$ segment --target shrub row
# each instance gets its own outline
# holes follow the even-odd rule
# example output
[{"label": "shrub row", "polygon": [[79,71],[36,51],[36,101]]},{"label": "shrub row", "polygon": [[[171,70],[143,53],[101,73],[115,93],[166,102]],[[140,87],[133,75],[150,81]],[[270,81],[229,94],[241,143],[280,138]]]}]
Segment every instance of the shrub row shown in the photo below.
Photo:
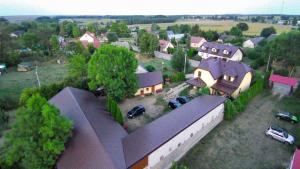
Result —
[{"label": "shrub row", "polygon": [[171,77],[171,81],[174,82],[181,82],[186,80],[185,75],[183,72],[178,72],[174,73]]},{"label": "shrub row", "polygon": [[248,104],[252,99],[253,98],[263,91],[265,82],[264,83],[264,78],[260,77],[259,77],[255,83],[247,90],[241,93],[240,94],[238,98],[233,101],[229,100],[226,101],[225,105],[225,109],[224,116],[225,120],[230,120],[234,119],[235,116],[241,112],[243,112],[247,106]]},{"label": "shrub row", "polygon": [[121,109],[119,107],[116,101],[115,101],[109,96],[107,96],[107,100],[106,105],[108,112],[110,112],[112,116],[119,124],[123,125],[124,121]]}]

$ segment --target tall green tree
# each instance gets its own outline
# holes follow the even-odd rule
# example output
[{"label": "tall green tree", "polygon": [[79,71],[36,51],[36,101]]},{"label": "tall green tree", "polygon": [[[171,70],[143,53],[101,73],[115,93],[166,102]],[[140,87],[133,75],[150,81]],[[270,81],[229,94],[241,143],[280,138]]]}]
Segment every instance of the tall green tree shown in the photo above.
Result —
[{"label": "tall green tree", "polygon": [[243,22],[239,23],[238,23],[236,27],[240,29],[242,31],[247,31],[249,28],[248,24]]},{"label": "tall green tree", "polygon": [[38,41],[39,43],[39,38],[37,34],[33,32],[28,32],[24,33],[24,34],[22,38],[23,41],[25,46],[31,48],[31,49],[37,46]]},{"label": "tall green tree", "polygon": [[82,81],[86,79],[87,75],[87,61],[86,57],[80,54],[78,54],[71,57],[69,62],[70,62],[68,66],[68,73],[69,77],[78,79],[82,80]]},{"label": "tall green tree", "polygon": [[75,24],[73,24],[72,27],[72,37],[74,37],[75,38],[80,36],[80,32],[79,27]]},{"label": "tall green tree", "polygon": [[237,27],[232,27],[230,31],[230,34],[235,36],[239,37],[243,36],[242,31],[243,30],[241,30]]},{"label": "tall green tree", "polygon": [[[184,71],[185,59],[185,53],[183,49],[182,48],[178,48],[173,54],[173,56],[171,60],[171,65],[173,69],[177,71],[182,72]],[[189,67],[189,63],[187,59],[186,61],[186,69],[187,71]]]},{"label": "tall green tree", "polygon": [[162,39],[167,40],[168,38],[166,30],[160,30],[159,34],[159,38]]},{"label": "tall green tree", "polygon": [[261,32],[260,36],[265,37],[266,38],[272,34],[276,34],[276,29],[272,26],[270,27],[264,28]]},{"label": "tall green tree", "polygon": [[54,54],[59,50],[59,46],[58,37],[56,35],[52,35],[50,39],[50,43],[52,54]]},{"label": "tall green tree", "polygon": [[199,35],[200,31],[200,28],[198,24],[194,24],[196,25],[192,26],[191,31],[191,35],[195,36]]},{"label": "tall green tree", "polygon": [[94,33],[98,32],[97,31],[97,27],[95,23],[88,23],[87,26],[87,31]]},{"label": "tall green tree", "polygon": [[4,155],[4,164],[11,168],[38,169],[46,169],[53,168],[59,156],[65,149],[65,143],[71,135],[72,126],[72,122],[64,117],[60,116],[58,109],[48,103],[46,99],[37,94],[28,99],[25,106],[19,109],[18,109],[15,121],[10,131],[5,136],[5,144],[3,149]]},{"label": "tall green tree", "polygon": [[159,39],[153,34],[145,32],[139,32],[138,39],[138,44],[142,53],[149,55],[153,55],[155,50],[158,48],[159,44]]},{"label": "tall green tree", "polygon": [[128,28],[126,23],[122,22],[116,22],[112,24],[110,28],[110,32],[116,32],[119,38],[120,37],[130,37],[130,32],[129,28]]},{"label": "tall green tree", "polygon": [[160,30],[160,26],[158,24],[154,23],[151,25],[151,31],[155,32],[153,31],[159,31]]},{"label": "tall green tree", "polygon": [[126,97],[134,95],[137,90],[138,85],[137,84],[137,78],[135,73],[138,63],[133,52],[128,51],[126,48],[118,47],[110,45],[102,45],[92,56],[88,64],[88,76],[89,80],[90,80],[88,84],[90,89],[93,90],[98,89],[96,88],[103,85],[106,90],[108,95],[112,97],[113,99],[118,101],[122,100]]},{"label": "tall green tree", "polygon": [[114,32],[108,32],[107,34],[107,38],[109,42],[113,42],[118,41],[118,35]]}]

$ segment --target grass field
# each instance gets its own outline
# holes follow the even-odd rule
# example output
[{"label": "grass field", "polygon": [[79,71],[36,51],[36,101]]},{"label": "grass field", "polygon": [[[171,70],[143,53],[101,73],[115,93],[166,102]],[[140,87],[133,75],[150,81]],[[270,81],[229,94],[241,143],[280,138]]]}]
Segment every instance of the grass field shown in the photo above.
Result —
[{"label": "grass field", "polygon": [[[34,70],[27,72],[18,72],[17,73],[16,68],[11,68],[9,72],[1,76],[0,77],[0,97],[11,97],[14,99],[18,99],[21,92],[24,88],[37,86],[36,75]],[[67,73],[67,69],[65,65],[58,65],[60,64],[45,62],[47,63],[43,63],[38,69],[38,72],[41,84],[45,85],[62,81],[66,75]]]},{"label": "grass field", "polygon": [[[206,30],[204,31],[211,30],[215,30],[219,32],[229,31],[232,27],[239,23],[239,22],[234,21],[230,20],[221,21],[211,20],[179,20],[174,23],[161,23],[157,24],[163,29],[166,29],[167,27],[168,26],[176,24],[186,24],[193,25],[197,24],[199,25],[201,30]],[[266,27],[274,26],[277,31],[277,33],[280,33],[285,32],[291,30],[291,27],[286,25],[280,25],[264,23],[254,23],[246,22],[249,26],[249,30],[243,33],[246,35],[259,35],[262,29]],[[151,28],[151,24],[138,24],[142,29]]]}]

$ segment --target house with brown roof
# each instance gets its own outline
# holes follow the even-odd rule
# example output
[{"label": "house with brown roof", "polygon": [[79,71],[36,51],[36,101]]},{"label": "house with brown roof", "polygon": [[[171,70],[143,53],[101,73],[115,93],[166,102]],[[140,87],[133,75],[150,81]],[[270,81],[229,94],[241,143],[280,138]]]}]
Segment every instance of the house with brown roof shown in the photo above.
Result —
[{"label": "house with brown roof", "polygon": [[79,40],[80,40],[80,41],[83,45],[83,46],[87,48],[88,45],[91,44],[96,48],[99,48],[100,46],[100,40],[98,39],[97,38],[95,34],[88,31],[83,35],[81,36]]},{"label": "house with brown roof", "polygon": [[61,114],[73,121],[73,133],[72,138],[67,142],[65,150],[57,162],[56,167],[58,169],[127,169],[125,168],[136,169],[151,168],[160,169],[169,168],[173,161],[178,160],[200,140],[223,120],[224,112],[224,103],[226,99],[224,97],[207,95],[198,97],[178,108],[170,112],[129,134],[106,112],[105,106],[106,104],[104,99],[97,98],[93,93],[84,90],[67,87],[48,101],[58,108]]},{"label": "house with brown roof", "polygon": [[190,47],[193,48],[197,48],[201,47],[204,42],[206,42],[205,38],[201,37],[192,36],[190,42]]},{"label": "house with brown roof", "polygon": [[247,65],[243,63],[235,61],[225,60],[218,58],[212,57],[201,61],[198,67],[194,72],[194,76],[193,79],[188,80],[187,83],[196,87],[209,87],[211,94],[218,94],[234,98],[238,97],[241,92],[249,88],[252,78],[252,69]]},{"label": "house with brown roof", "polygon": [[233,45],[225,44],[221,44],[213,42],[204,42],[202,46],[198,49],[198,55],[202,57],[202,59],[206,59],[212,57],[220,58],[221,59],[226,60],[237,61],[241,61],[243,56],[243,51],[238,47]]},{"label": "house with brown roof", "polygon": [[135,94],[137,97],[138,95],[143,96],[149,94],[158,93],[162,91],[163,89],[163,77],[161,72],[159,71],[155,71],[157,72],[153,72],[139,73],[135,75],[137,75],[138,83],[138,89],[136,93]]},{"label": "house with brown roof", "polygon": [[174,48],[173,44],[171,42],[164,40],[159,40],[160,50],[160,52],[167,53],[168,53],[168,48]]}]

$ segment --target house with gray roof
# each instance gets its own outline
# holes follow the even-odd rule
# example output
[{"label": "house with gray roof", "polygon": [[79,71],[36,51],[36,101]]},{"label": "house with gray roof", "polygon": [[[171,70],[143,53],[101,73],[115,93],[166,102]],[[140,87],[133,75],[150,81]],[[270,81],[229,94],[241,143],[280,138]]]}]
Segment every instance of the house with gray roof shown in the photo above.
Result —
[{"label": "house with gray roof", "polygon": [[258,44],[262,42],[265,38],[263,37],[253,37],[255,38],[251,38],[247,40],[244,42],[243,43],[243,47],[246,48],[253,48],[257,47]]},{"label": "house with gray roof", "polygon": [[249,88],[251,83],[252,77],[252,69],[247,65],[241,62],[236,61],[224,60],[219,58],[215,58],[211,57],[212,58],[205,59],[201,61],[198,67],[194,72],[194,77],[186,82],[195,87],[208,87],[211,94],[219,94],[228,97],[234,98],[238,97],[241,92]]},{"label": "house with gray roof", "polygon": [[136,93],[135,94],[137,97],[138,95],[142,96],[150,94],[162,92],[163,88],[163,77],[161,72],[159,71],[155,71],[157,72],[153,72],[139,73],[137,74],[138,84],[138,89]]},{"label": "house with gray roof", "polygon": [[147,168],[163,169],[171,166],[172,162],[178,160],[199,141],[224,119],[224,103],[226,99],[224,97],[207,95],[198,97],[178,108],[170,112],[129,134],[123,128],[123,127],[112,118],[105,108],[106,103],[104,98],[98,98],[91,92],[70,87],[67,87],[48,101],[60,110],[61,115],[65,116],[73,122],[73,135],[66,145],[66,149],[57,161],[56,168],[60,169],[121,169],[134,168],[138,169]]},{"label": "house with gray roof", "polygon": [[221,44],[213,42],[204,42],[200,48],[198,50],[198,55],[202,57],[202,59],[206,59],[212,57],[219,58],[225,60],[237,61],[241,61],[243,56],[243,52],[242,49],[236,46],[228,44]]},{"label": "house with gray roof", "polygon": [[234,40],[236,37],[232,35],[222,34],[221,34],[218,39],[217,41],[220,43],[223,43]]}]

